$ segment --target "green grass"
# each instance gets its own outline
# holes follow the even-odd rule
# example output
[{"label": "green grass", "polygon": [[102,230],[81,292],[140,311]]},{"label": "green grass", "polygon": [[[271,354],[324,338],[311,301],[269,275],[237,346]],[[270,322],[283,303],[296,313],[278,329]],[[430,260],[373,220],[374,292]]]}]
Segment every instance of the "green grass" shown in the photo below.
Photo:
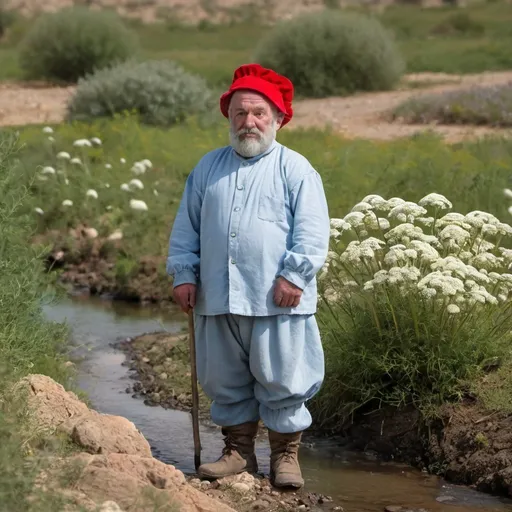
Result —
[{"label": "green grass", "polygon": [[35,227],[33,218],[22,215],[23,206],[29,198],[20,178],[19,169],[15,168],[15,155],[12,141],[0,138],[0,245],[0,511],[34,511],[48,512],[62,509],[65,500],[59,495],[34,489],[35,478],[48,464],[48,455],[69,453],[69,444],[66,439],[44,436],[28,429],[30,418],[22,396],[14,395],[9,389],[15,381],[30,373],[42,373],[50,376],[62,383],[68,384],[69,375],[63,364],[67,338],[67,328],[64,324],[51,323],[44,319],[41,306],[51,296],[47,293],[51,277],[45,273],[40,251],[29,245],[29,238]]},{"label": "green grass", "polygon": [[[47,181],[35,180],[31,186],[32,196],[25,209],[37,220],[39,233],[54,229],[61,233],[72,261],[80,261],[89,257],[92,250],[100,250],[105,258],[115,263],[108,276],[120,287],[139,272],[141,258],[145,256],[157,257],[164,287],[166,282],[164,266],[172,220],[177,209],[186,177],[205,152],[228,143],[227,123],[218,115],[209,125],[200,125],[196,120],[165,130],[139,125],[134,117],[120,117],[113,121],[99,121],[89,124],[65,124],[55,127],[55,143],[50,144],[38,125],[20,129],[20,137],[24,147],[20,154],[20,164],[25,173],[50,165],[59,170],[61,165],[54,156],[62,150],[88,161],[89,175],[83,167],[69,166],[66,171],[70,183],[65,185],[64,174],[46,175]],[[366,194],[377,193],[386,197],[399,196],[414,201],[433,191],[449,196],[461,213],[477,209],[490,211],[506,222],[509,217],[502,190],[511,187],[512,142],[498,139],[448,146],[434,136],[426,135],[412,139],[390,142],[348,141],[329,131],[284,129],[279,135],[280,141],[305,155],[322,175],[329,203],[331,217],[343,216]],[[82,224],[98,229],[99,240],[78,249],[66,234],[68,229]],[[98,137],[103,141],[103,146],[87,149],[83,153],[72,146],[74,139]],[[129,171],[133,163],[148,158],[154,167],[139,177]],[[144,189],[131,192],[121,191],[120,185],[138,177],[144,183]],[[129,205],[130,198],[144,200],[148,206],[148,212],[132,211]],[[124,238],[115,245],[105,239],[116,230],[121,230]],[[97,190],[98,199],[85,198],[87,189]],[[42,208],[45,215],[39,216],[32,211],[36,207]],[[66,198],[73,202],[72,208],[61,205]],[[127,158],[127,164],[120,164],[121,158]],[[105,164],[112,164],[112,169],[105,168]]]},{"label": "green grass", "polygon": [[[430,71],[452,73],[474,73],[489,70],[512,69],[512,54],[509,50],[512,45],[512,10],[503,1],[470,6],[462,11],[470,20],[466,31],[439,33],[439,27],[453,24],[452,18],[460,16],[461,10],[456,8],[426,9],[410,6],[397,6],[389,8],[382,15],[377,15],[384,25],[394,32],[400,48],[406,60],[408,72]],[[174,22],[164,22],[149,26],[129,19],[128,24],[138,33],[142,46],[141,58],[159,58],[176,60],[188,70],[203,75],[214,88],[223,88],[230,82],[233,71],[240,64],[253,60],[253,52],[259,40],[269,29],[256,21],[235,23],[217,26],[205,23],[199,28],[179,25]],[[17,63],[16,48],[23,35],[33,22],[17,18],[6,38],[0,42],[0,80],[16,79],[21,76]],[[471,28],[476,25],[483,27],[481,33]]]}]

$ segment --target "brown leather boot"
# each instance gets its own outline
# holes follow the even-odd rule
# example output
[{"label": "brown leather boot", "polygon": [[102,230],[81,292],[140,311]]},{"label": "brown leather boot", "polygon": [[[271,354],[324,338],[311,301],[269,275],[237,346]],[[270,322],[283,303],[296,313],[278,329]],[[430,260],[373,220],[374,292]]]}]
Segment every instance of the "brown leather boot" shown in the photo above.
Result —
[{"label": "brown leather boot", "polygon": [[206,479],[215,479],[244,472],[258,472],[258,467],[255,452],[255,440],[258,429],[258,422],[249,422],[233,426],[221,428],[224,437],[225,446],[220,457],[216,462],[204,464],[199,467],[198,472],[199,476]]},{"label": "brown leather boot", "polygon": [[298,453],[302,432],[282,434],[268,429],[271,452],[271,465],[270,480],[275,487],[288,487],[299,488],[303,486],[304,482],[298,460]]}]

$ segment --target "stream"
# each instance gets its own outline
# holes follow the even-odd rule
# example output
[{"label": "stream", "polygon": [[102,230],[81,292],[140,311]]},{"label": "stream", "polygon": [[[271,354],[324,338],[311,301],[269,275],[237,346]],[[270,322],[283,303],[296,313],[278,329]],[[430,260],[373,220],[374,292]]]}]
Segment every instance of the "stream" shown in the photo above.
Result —
[{"label": "stream", "polygon": [[[134,399],[125,389],[133,382],[127,367],[122,365],[126,354],[111,347],[113,342],[145,333],[164,330],[174,333],[181,331],[185,318],[182,312],[166,313],[147,307],[103,299],[76,296],[45,307],[45,314],[49,319],[60,322],[65,321],[71,326],[73,344],[72,353],[73,359],[79,358],[78,369],[78,386],[88,394],[93,408],[102,413],[124,416],[134,423],[150,443],[154,457],[177,467],[185,473],[194,473],[192,427],[190,414],[184,412],[146,406],[141,399]],[[493,512],[512,511],[512,501],[477,492],[466,487],[452,485],[439,478],[400,464],[379,462],[369,455],[350,452],[324,439],[312,445],[301,448],[300,459],[307,491],[329,495],[348,512],[382,512],[387,505],[398,505],[414,508],[423,508],[431,512],[463,512],[480,511]],[[201,426],[202,461],[214,461],[222,450],[222,436],[217,429]],[[257,452],[261,470],[268,472],[269,445],[263,441],[258,443]]]}]

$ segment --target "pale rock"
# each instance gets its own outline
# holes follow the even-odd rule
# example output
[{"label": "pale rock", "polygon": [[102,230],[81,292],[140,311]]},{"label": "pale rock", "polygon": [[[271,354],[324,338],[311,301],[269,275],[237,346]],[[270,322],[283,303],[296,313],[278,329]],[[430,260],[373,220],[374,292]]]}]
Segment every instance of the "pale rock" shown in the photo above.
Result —
[{"label": "pale rock", "polygon": [[112,501],[105,501],[101,506],[98,512],[123,512],[123,511],[116,502]]},{"label": "pale rock", "polygon": [[239,492],[246,493],[250,491],[250,486],[245,483],[241,482],[237,482],[232,485],[232,487],[233,489]]}]

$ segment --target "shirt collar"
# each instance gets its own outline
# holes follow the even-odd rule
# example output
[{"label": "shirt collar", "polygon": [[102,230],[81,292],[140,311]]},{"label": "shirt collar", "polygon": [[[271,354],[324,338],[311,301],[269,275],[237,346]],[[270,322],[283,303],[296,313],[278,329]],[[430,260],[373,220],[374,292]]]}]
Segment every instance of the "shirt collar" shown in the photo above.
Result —
[{"label": "shirt collar", "polygon": [[275,138],[269,147],[266,151],[260,154],[250,158],[245,158],[240,155],[231,147],[232,155],[237,159],[240,161],[246,162],[250,164],[257,162],[258,160],[271,153],[279,144],[276,140]]}]

